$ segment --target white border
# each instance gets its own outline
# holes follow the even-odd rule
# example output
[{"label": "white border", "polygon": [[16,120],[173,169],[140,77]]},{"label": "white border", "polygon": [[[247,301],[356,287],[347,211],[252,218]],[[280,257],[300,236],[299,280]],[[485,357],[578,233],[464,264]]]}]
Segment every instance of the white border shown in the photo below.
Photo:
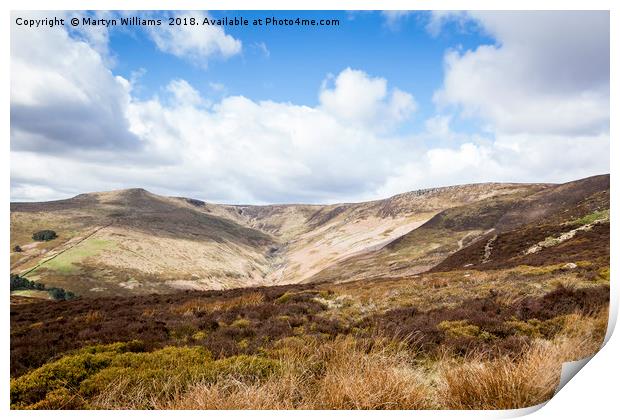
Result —
[{"label": "white border", "polygon": [[[0,70],[2,76],[4,97],[2,102],[3,150],[0,154],[0,168],[4,180],[0,185],[2,197],[1,206],[5,222],[0,227],[5,248],[9,243],[9,206],[10,194],[9,141],[10,41],[10,10],[162,10],[166,9],[189,10],[304,10],[308,9],[325,10],[574,10],[611,10],[611,127],[610,138],[615,139],[617,110],[618,86],[613,75],[619,74],[617,28],[619,23],[617,2],[606,0],[548,2],[544,3],[539,0],[504,0],[500,2],[489,0],[388,0],[374,3],[350,0],[303,0],[294,2],[278,0],[251,1],[247,0],[215,0],[211,1],[183,0],[173,2],[162,0],[129,0],[121,2],[106,0],[81,1],[73,0],[5,0],[3,4],[1,33],[2,63]],[[611,322],[606,346],[589,362],[587,366],[541,409],[530,415],[532,419],[559,418],[563,420],[575,418],[609,418],[618,410],[618,390],[620,343],[616,334],[609,337],[617,318],[618,302],[614,261],[618,260],[618,232],[613,223],[611,232],[612,292]],[[239,416],[255,420],[296,417],[301,420],[327,415],[342,418],[378,418],[382,417],[401,418],[503,418],[526,414],[533,409],[502,412],[488,412],[480,411],[458,412],[443,411],[439,412],[420,411],[414,412],[311,412],[307,411],[275,412],[228,411],[212,412],[56,412],[25,412],[9,411],[9,312],[6,306],[1,314],[4,344],[1,350],[2,368],[0,372],[2,403],[1,409],[13,418],[38,417],[49,418],[53,417],[82,418],[86,416],[97,418],[112,417],[116,418],[179,417],[195,418]],[[612,219],[617,220],[618,212],[616,203],[618,175],[612,170],[611,175]],[[614,139],[611,143],[611,168],[620,151]],[[9,256],[5,249],[2,260],[2,272],[9,273]],[[9,293],[8,286],[5,282],[4,298],[7,306]]]}]

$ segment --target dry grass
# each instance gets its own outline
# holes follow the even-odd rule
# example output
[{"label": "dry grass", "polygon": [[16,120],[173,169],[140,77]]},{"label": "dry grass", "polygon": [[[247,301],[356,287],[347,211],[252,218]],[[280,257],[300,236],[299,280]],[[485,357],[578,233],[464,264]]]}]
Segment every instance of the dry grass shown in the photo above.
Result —
[{"label": "dry grass", "polygon": [[148,318],[152,318],[155,316],[156,312],[156,310],[151,308],[146,308],[142,313],[142,317]]},{"label": "dry grass", "polygon": [[[606,330],[607,310],[593,316],[573,315],[563,331],[552,340],[538,340],[518,358],[504,356],[491,358],[483,354],[471,355],[464,359],[447,356],[435,361],[429,360],[420,361],[419,356],[402,346],[388,341],[370,344],[350,337],[339,337],[331,341],[321,341],[316,338],[289,338],[281,340],[268,354],[282,365],[282,370],[266,378],[249,380],[233,373],[224,375],[215,382],[179,383],[173,378],[164,379],[161,384],[128,388],[121,378],[94,400],[93,407],[108,409],[140,407],[148,406],[159,409],[506,409],[526,407],[542,403],[553,396],[560,377],[561,363],[589,356],[600,348]],[[161,391],[155,393],[149,390],[157,389]]]},{"label": "dry grass", "polygon": [[[90,407],[98,409],[140,409],[157,407],[160,403],[160,401],[169,399],[171,395],[177,395],[181,392],[179,388],[182,384],[178,377],[173,375],[155,380],[147,381],[138,386],[132,382],[130,378],[120,376],[100,393],[90,403]],[[157,388],[157,392],[152,391]]]},{"label": "dry grass", "polygon": [[451,361],[441,368],[443,383],[441,391],[446,408],[455,409],[508,409],[535,405],[550,399],[558,382],[561,368],[554,346],[548,342],[541,342],[528,351],[521,360],[513,361],[506,357],[497,358],[489,361],[479,360],[472,360],[461,363]]},{"label": "dry grass", "polygon": [[460,361],[452,360],[444,361],[440,369],[442,376],[440,391],[441,398],[447,409],[508,409],[532,406],[545,402],[552,397],[559,383],[562,363],[587,357],[595,353],[601,346],[607,326],[608,312],[603,311],[594,317],[572,314],[563,331],[551,341],[539,339],[520,359],[514,360],[507,357],[501,357],[486,361],[480,356],[472,360]]},{"label": "dry grass", "polygon": [[225,300],[214,302],[208,302],[198,299],[188,301],[174,307],[171,311],[177,314],[187,316],[192,316],[200,312],[211,312],[228,310],[234,308],[256,306],[264,302],[264,297],[263,293],[257,292],[240,295],[237,297]]},{"label": "dry grass", "polygon": [[105,317],[106,316],[99,311],[95,310],[92,310],[88,312],[83,316],[83,322],[87,324],[96,324],[101,322]]},{"label": "dry grass", "polygon": [[283,340],[279,349],[275,351],[283,367],[281,374],[272,376],[262,383],[246,383],[231,378],[212,384],[197,384],[169,401],[164,401],[156,406],[163,409],[422,409],[431,407],[430,392],[419,371],[409,364],[410,356],[406,351],[391,348],[388,342],[365,352],[352,337],[341,337],[332,342],[319,343],[315,340],[289,339]]},{"label": "dry grass", "polygon": [[541,296],[562,285],[578,288],[594,287],[604,282],[596,282],[580,277],[578,271],[566,271],[546,272],[544,276],[531,274],[533,270],[544,271],[539,268],[522,266],[514,269],[481,271],[469,270],[423,274],[414,276],[373,281],[372,287],[366,287],[368,283],[354,282],[329,285],[336,295],[348,295],[352,303],[352,310],[359,309],[369,302],[374,303],[376,311],[384,311],[399,306],[414,306],[420,310],[429,310],[442,307],[457,307],[467,300],[487,296],[491,293],[498,293],[497,299],[506,304],[513,304],[527,296]]},{"label": "dry grass", "polygon": [[434,407],[428,397],[433,395],[418,369],[409,364],[411,355],[389,343],[374,346],[372,350],[365,349],[351,337],[343,337],[330,342],[319,343],[316,339],[285,339],[274,353],[282,367],[278,373],[263,380],[249,379],[230,373],[222,376],[215,382],[201,382],[193,384],[184,384],[173,377],[161,378],[157,384],[130,385],[128,381],[121,376],[90,402],[90,407],[102,409],[127,409],[149,407],[157,409],[424,409]]}]

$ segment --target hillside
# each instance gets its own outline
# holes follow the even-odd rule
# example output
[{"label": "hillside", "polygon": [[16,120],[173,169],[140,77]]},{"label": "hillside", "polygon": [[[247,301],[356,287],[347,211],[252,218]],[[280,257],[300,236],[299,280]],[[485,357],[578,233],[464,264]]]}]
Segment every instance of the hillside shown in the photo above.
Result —
[{"label": "hillside", "polygon": [[[345,260],[336,265],[329,267],[312,278],[313,281],[346,281],[373,278],[398,277],[420,273],[431,269],[435,271],[458,269],[465,267],[488,269],[522,264],[539,265],[550,262],[571,262],[579,258],[587,260],[608,255],[609,239],[609,176],[604,175],[558,185],[534,185],[510,190],[509,194],[488,198],[444,210],[416,229],[396,239],[385,246]],[[544,249],[527,251],[540,243],[545,243]],[[561,235],[569,235],[560,241]]]},{"label": "hillside", "polygon": [[[376,201],[327,205],[220,205],[182,197],[162,197],[141,189],[83,194],[70,199],[48,202],[11,204],[11,250],[18,244],[22,252],[11,252],[11,270],[32,280],[73,291],[79,295],[128,295],[189,289],[204,290],[324,281],[335,282],[413,275],[439,266],[469,253],[480,254],[480,248],[495,236],[555,215],[561,218],[570,208],[574,217],[581,217],[597,210],[608,208],[609,176],[601,176],[566,184],[472,184],[415,191]],[[32,241],[32,233],[43,229],[55,230],[59,237],[45,243]],[[504,242],[499,235],[498,248]]]},{"label": "hillside", "polygon": [[476,243],[451,255],[433,268],[436,271],[458,269],[464,267],[480,270],[486,270],[524,265],[539,266],[548,264],[575,263],[581,261],[597,261],[601,265],[609,264],[610,222],[609,176],[598,176],[572,182],[553,187],[532,195],[521,201],[512,209],[501,217],[492,230]]},{"label": "hillside", "polygon": [[[267,234],[239,224],[224,215],[228,214],[217,206],[198,206],[186,200],[158,196],[140,189],[101,193],[83,194],[72,199],[45,203],[16,203],[11,205],[11,246],[20,245],[24,252],[13,252],[11,256],[11,270],[41,282],[71,289],[82,295],[92,293],[117,294],[151,293],[191,286],[197,288],[216,288],[248,285],[261,282],[269,262],[265,252],[276,242]],[[31,234],[40,229],[52,229],[58,233],[58,238],[48,242],[33,242]]]},{"label": "hillside", "polygon": [[[609,298],[609,176],[600,176],[559,185],[481,184],[423,190],[372,202],[321,206],[299,205],[257,206],[216,205],[192,199],[157,196],[140,189],[81,195],[72,199],[46,203],[16,203],[12,205],[12,244],[26,249],[11,254],[13,271],[44,283],[78,292],[78,298],[52,300],[44,288],[14,290],[11,297],[11,409],[505,409],[529,407],[549,400],[558,386],[562,363],[591,356],[600,348],[607,329]],[[32,231],[53,228],[59,237],[48,242],[31,242]]]}]

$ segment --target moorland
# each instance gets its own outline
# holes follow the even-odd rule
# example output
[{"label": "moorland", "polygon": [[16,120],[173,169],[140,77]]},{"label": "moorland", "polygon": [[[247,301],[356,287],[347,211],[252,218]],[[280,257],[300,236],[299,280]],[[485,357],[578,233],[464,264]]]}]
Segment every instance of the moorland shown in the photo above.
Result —
[{"label": "moorland", "polygon": [[599,349],[606,334],[609,296],[609,175],[603,175],[561,184],[473,184],[414,191],[377,201],[326,205],[221,205],[190,198],[160,196],[141,189],[82,194],[62,201],[11,204],[11,407],[17,409],[97,409],[140,408],[171,409],[283,408],[362,409],[493,409],[526,407],[549,400],[558,384],[562,363],[591,355]]}]

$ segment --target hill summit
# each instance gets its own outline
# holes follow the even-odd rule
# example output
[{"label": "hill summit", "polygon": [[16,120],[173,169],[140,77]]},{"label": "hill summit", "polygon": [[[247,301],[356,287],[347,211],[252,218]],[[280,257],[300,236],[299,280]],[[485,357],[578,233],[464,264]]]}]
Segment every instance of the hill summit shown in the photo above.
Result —
[{"label": "hill summit", "polygon": [[[376,201],[325,205],[221,205],[190,198],[160,196],[139,188],[82,194],[69,199],[46,202],[11,204],[11,250],[11,268],[12,272],[51,285],[71,290],[80,295],[119,295],[167,292],[179,289],[218,289],[312,282],[343,282],[355,280],[406,276],[441,267],[471,264],[482,268],[517,263],[527,258],[524,253],[551,233],[558,236],[568,234],[566,223],[599,212],[602,216],[590,233],[608,227],[609,175],[603,175],[563,184],[518,184],[490,183],[463,185],[413,191]],[[33,232],[46,229],[56,232],[57,238],[44,242],[32,241]],[[513,241],[515,250],[503,243],[508,240]],[[566,243],[586,232],[578,231]],[[492,254],[501,248],[501,257]]]}]

